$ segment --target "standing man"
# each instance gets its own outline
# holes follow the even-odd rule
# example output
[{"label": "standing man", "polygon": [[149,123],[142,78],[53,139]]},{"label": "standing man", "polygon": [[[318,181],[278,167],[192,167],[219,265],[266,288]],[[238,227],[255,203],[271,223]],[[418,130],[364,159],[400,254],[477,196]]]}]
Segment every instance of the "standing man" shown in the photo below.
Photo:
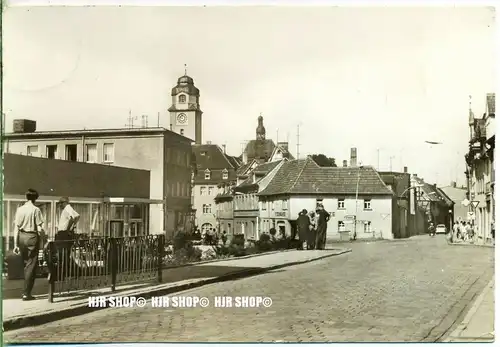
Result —
[{"label": "standing man", "polygon": [[299,214],[299,216],[297,220],[297,226],[299,238],[299,243],[298,250],[303,250],[304,241],[308,241],[308,236],[310,232],[310,228],[311,222],[306,209],[303,209]]},{"label": "standing man", "polygon": [[74,232],[80,216],[71,206],[68,197],[61,197],[59,201],[59,205],[62,209],[60,217],[59,217],[57,233],[55,236],[55,241],[61,241],[56,243],[58,246],[58,270],[62,272],[57,275],[61,280],[69,274],[71,257],[70,255],[72,244],[70,241],[75,238]]},{"label": "standing man", "polygon": [[14,251],[17,255],[20,253],[24,263],[24,293],[22,298],[25,301],[36,299],[31,295],[35,280],[38,266],[38,261],[40,242],[40,235],[43,231],[43,227],[44,221],[42,213],[40,209],[34,205],[39,196],[38,192],[33,189],[28,189],[26,196],[26,203],[17,209],[15,217],[15,225],[17,229],[16,244],[17,245]]},{"label": "standing man", "polygon": [[323,204],[319,204],[318,207],[317,213],[318,217],[316,237],[316,249],[320,250],[324,250],[326,242],[327,224],[330,218],[330,214],[326,211],[325,210]]}]

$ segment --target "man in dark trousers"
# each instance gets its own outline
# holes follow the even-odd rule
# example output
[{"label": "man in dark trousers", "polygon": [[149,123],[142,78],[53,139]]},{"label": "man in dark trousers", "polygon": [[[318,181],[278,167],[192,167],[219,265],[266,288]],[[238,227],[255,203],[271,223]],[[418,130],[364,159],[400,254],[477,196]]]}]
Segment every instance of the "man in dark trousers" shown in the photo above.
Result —
[{"label": "man in dark trousers", "polygon": [[303,209],[299,214],[299,216],[297,220],[297,227],[299,238],[299,245],[297,249],[299,250],[303,250],[303,245],[305,241],[307,241],[309,233],[310,233],[310,219],[308,215],[307,214],[307,210]]},{"label": "man in dark trousers", "polygon": [[327,224],[330,218],[330,214],[326,211],[325,210],[323,205],[319,203],[317,210],[318,220],[317,224],[316,239],[316,249],[319,250],[324,250],[325,248],[326,242]]},{"label": "man in dark trousers", "polygon": [[40,233],[43,233],[43,229],[44,219],[41,211],[38,207],[34,205],[39,196],[37,191],[33,189],[28,189],[26,196],[26,203],[17,209],[15,217],[15,225],[18,230],[16,240],[17,247],[13,251],[18,254],[20,253],[25,265],[24,270],[24,292],[22,298],[24,301],[36,299],[31,295],[35,280],[38,266],[38,261],[40,242]]}]

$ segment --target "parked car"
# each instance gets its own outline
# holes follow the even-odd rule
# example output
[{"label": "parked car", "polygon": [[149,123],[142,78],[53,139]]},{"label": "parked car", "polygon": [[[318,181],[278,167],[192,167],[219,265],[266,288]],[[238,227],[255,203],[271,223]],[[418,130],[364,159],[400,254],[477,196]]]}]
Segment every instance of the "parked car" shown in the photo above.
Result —
[{"label": "parked car", "polygon": [[446,234],[447,232],[446,226],[443,224],[438,224],[436,228],[436,234]]}]

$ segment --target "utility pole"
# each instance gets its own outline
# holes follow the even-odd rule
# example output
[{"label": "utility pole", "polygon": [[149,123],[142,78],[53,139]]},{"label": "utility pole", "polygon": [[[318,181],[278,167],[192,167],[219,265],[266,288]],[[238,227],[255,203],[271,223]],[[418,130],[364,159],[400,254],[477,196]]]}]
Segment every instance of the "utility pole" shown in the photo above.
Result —
[{"label": "utility pole", "polygon": [[297,157],[296,159],[299,159],[300,153],[300,124],[298,124],[297,127],[297,146],[296,144],[297,149],[296,153]]},{"label": "utility pole", "polygon": [[160,112],[158,112],[157,115],[157,126],[159,129],[160,125]]},{"label": "utility pole", "polygon": [[379,166],[380,162],[380,149],[377,149],[377,171],[381,170],[380,169],[380,164]]}]

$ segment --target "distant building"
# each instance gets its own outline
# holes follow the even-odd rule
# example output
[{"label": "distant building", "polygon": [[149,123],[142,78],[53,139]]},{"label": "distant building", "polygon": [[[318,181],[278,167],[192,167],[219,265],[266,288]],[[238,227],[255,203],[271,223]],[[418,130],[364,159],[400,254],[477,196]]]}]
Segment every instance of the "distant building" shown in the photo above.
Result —
[{"label": "distant building", "polygon": [[[257,240],[262,232],[267,232],[270,230],[263,230],[260,222],[259,203],[259,198],[257,194],[265,188],[279,168],[287,159],[280,160],[261,164],[254,168],[247,179],[236,186],[230,191],[222,190],[216,198],[217,208],[217,215],[221,224],[221,231],[232,232],[232,234],[241,234],[245,235],[245,239]],[[233,225],[234,229],[230,229],[229,225]],[[229,209],[232,212],[228,213]]]},{"label": "distant building", "polygon": [[96,164],[41,158],[30,156],[5,153],[3,161],[4,188],[3,193],[3,224],[4,250],[9,250],[14,248],[15,227],[14,218],[17,208],[25,202],[25,191],[30,188],[36,189],[40,196],[36,203],[41,209],[45,222],[44,228],[49,240],[54,238],[60,213],[57,203],[62,196],[69,196],[72,207],[81,215],[75,232],[89,236],[109,236],[118,237],[147,235],[150,231],[150,207],[163,206],[163,200],[150,200],[150,171]]},{"label": "distant building", "polygon": [[460,221],[467,221],[468,217],[467,213],[469,208],[463,204],[463,203],[467,196],[467,191],[466,187],[458,187],[456,182],[451,182],[450,186],[439,187],[454,203],[453,210],[453,220],[455,221],[459,220]]},{"label": "distant building", "polygon": [[4,134],[4,153],[19,154],[56,160],[62,160],[110,165],[138,169],[147,170],[151,172],[150,199],[165,200],[166,208],[158,205],[150,207],[150,233],[160,233],[167,232],[167,236],[172,236],[174,231],[179,225],[183,225],[191,214],[191,140],[185,137],[163,128],[133,128],[129,129],[106,129],[51,131],[17,132]]},{"label": "distant building", "polygon": [[473,222],[478,226],[478,235],[481,241],[489,244],[492,240],[491,230],[495,222],[494,210],[495,211],[494,189],[495,179],[494,159],[495,153],[495,94],[491,93],[486,95],[486,110],[482,118],[476,119],[470,109],[469,112],[469,123],[470,131],[469,150],[466,156],[468,189],[469,211],[472,212]]},{"label": "distant building", "polygon": [[395,238],[406,238],[416,234],[415,227],[415,223],[414,219],[415,215],[414,209],[411,208],[411,195],[412,195],[410,174],[407,171],[407,167],[404,167],[404,172],[378,172],[384,182],[394,193],[391,220],[392,218],[392,227]]},{"label": "distant building", "polygon": [[243,164],[247,164],[255,160],[259,163],[267,162],[272,156],[276,146],[273,140],[269,139],[266,139],[266,130],[263,123],[263,117],[259,115],[258,120],[258,125],[256,129],[256,138],[248,142],[243,152],[242,156],[242,160]]},{"label": "distant building", "polygon": [[207,231],[211,229],[218,230],[215,198],[219,193],[220,188],[226,187],[233,187],[236,183],[236,171],[240,163],[238,159],[225,153],[226,152],[217,145],[209,143],[201,145],[193,145],[193,152],[196,164],[196,170],[193,181],[194,185],[193,190],[194,209],[196,210],[196,215],[195,224],[203,232]]},{"label": "distant building", "polygon": [[394,194],[384,183],[375,169],[371,167],[320,167],[309,157],[305,159],[287,161],[281,165],[269,184],[258,194],[260,202],[260,216],[261,230],[268,230],[273,226],[280,232],[290,235],[296,227],[296,220],[300,211],[304,209],[309,211],[315,210],[318,204],[322,203],[327,211],[331,213],[331,218],[328,224],[327,239],[339,239],[343,234],[347,233],[353,236],[355,232],[358,239],[371,239],[376,238],[393,239],[392,222],[392,201]]}]

